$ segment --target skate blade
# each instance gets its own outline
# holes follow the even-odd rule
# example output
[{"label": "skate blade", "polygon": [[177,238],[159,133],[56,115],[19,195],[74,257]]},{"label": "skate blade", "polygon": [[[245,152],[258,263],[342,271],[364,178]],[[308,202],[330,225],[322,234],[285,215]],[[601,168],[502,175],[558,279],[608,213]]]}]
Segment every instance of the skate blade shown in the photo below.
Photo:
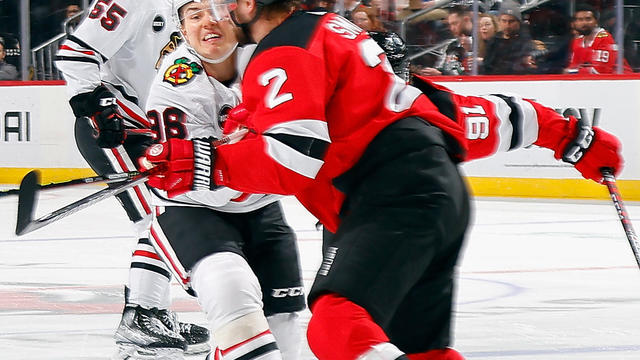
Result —
[{"label": "skate blade", "polygon": [[182,349],[170,348],[143,348],[139,346],[131,344],[118,344],[118,349],[111,359],[112,360],[184,360],[184,352]]},{"label": "skate blade", "polygon": [[198,354],[207,353],[211,351],[211,347],[208,342],[204,342],[198,344],[188,345],[186,351],[183,353],[186,355],[194,355]]}]

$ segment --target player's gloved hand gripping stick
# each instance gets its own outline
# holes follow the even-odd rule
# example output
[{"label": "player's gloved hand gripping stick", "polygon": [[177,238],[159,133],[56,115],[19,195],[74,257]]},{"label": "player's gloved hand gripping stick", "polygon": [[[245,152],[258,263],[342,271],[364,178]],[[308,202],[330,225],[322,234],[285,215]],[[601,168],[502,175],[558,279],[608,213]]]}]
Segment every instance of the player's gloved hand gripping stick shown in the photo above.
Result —
[{"label": "player's gloved hand gripping stick", "polygon": [[[39,185],[40,178],[39,171],[35,170],[31,171],[23,178],[19,188],[18,211],[15,235],[23,235],[45,226],[90,206],[102,200],[120,193],[145,182],[153,175],[166,173],[167,169],[162,163],[152,167],[140,172],[136,171],[71,180],[66,182],[50,184],[43,186]],[[45,188],[62,187],[87,183],[117,183],[117,185],[103,189],[68,205],[35,219],[34,215],[37,203],[37,194],[40,189]],[[243,129],[209,143],[212,148],[241,139],[249,130]]]}]

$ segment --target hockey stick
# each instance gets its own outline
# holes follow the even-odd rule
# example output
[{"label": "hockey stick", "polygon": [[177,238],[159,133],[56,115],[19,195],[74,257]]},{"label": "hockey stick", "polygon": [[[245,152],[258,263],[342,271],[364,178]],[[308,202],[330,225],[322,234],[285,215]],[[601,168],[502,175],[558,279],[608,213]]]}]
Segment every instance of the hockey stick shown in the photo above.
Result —
[{"label": "hockey stick", "polygon": [[157,167],[147,171],[141,172],[127,180],[121,182],[116,186],[103,189],[66,206],[45,215],[37,219],[33,219],[36,205],[36,198],[37,192],[40,187],[39,182],[39,171],[33,170],[26,175],[21,182],[19,191],[18,210],[15,235],[24,235],[83,209],[111,196],[116,195],[140,184],[146,181],[149,176],[160,171]]},{"label": "hockey stick", "polygon": [[[29,172],[23,179],[20,185],[19,192],[17,221],[15,235],[22,235],[36,230],[94,204],[111,196],[116,195],[145,182],[149,176],[160,173],[164,170],[162,167],[154,167],[150,169],[142,172],[134,172],[105,175],[105,177],[116,176],[124,179],[111,181],[107,180],[101,182],[111,182],[120,181],[118,185],[101,190],[64,207],[47,214],[37,219],[33,218],[35,212],[37,191],[42,187],[39,184],[39,172],[36,170]],[[213,147],[235,142],[239,140],[250,131],[244,128],[212,142]],[[84,179],[70,180],[77,181]]]},{"label": "hockey stick", "polygon": [[[137,171],[130,171],[132,172],[127,172],[103,175],[70,180],[68,181],[57,183],[51,183],[43,185],[38,185],[40,189],[50,189],[54,188],[93,183],[110,183],[128,180],[140,173]],[[153,131],[149,129],[127,129],[126,132],[129,135],[133,134],[153,137]],[[6,190],[0,191],[0,197],[12,195],[18,195],[21,189],[10,189]]]},{"label": "hockey stick", "polygon": [[[39,190],[44,190],[64,187],[76,185],[90,184],[109,183],[119,182],[129,180],[141,173],[138,171],[129,171],[131,172],[126,172],[110,174],[74,179],[62,182],[45,184],[44,185],[36,184]],[[17,189],[12,189],[0,191],[0,197],[11,195],[17,195],[21,192],[19,188]]]},{"label": "hockey stick", "polygon": [[637,236],[633,228],[619,191],[617,187],[615,178],[610,170],[604,168],[601,172],[611,197],[614,207],[615,207],[628,241],[630,245],[637,263],[640,268],[640,244]]}]

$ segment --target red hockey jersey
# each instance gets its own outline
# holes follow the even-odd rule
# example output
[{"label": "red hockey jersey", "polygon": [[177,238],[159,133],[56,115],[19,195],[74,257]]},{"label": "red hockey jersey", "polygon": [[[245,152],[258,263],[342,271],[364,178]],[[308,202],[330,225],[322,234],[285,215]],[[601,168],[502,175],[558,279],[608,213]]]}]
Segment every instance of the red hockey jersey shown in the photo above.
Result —
[{"label": "red hockey jersey", "polygon": [[[590,42],[585,41],[585,37],[581,36],[573,40],[571,48],[571,57],[569,66],[569,70],[582,74],[611,74],[616,72],[618,49],[614,39],[605,29],[599,28],[595,30],[596,34],[594,39]],[[624,73],[631,73],[633,72],[626,60],[623,60],[624,69]]]},{"label": "red hockey jersey", "polygon": [[332,180],[350,169],[358,160],[372,139],[389,124],[410,116],[418,116],[443,130],[454,145],[452,155],[460,160],[484,157],[499,151],[536,144],[553,148],[567,131],[568,122],[552,110],[522,99],[504,96],[466,97],[456,95],[423,79],[416,79],[416,86],[410,86],[394,74],[381,48],[362,30],[336,14],[295,13],[260,42],[246,70],[242,84],[243,104],[251,114],[245,123],[255,132],[236,143],[222,146],[218,150],[213,174],[215,182],[244,192],[292,194],[330,230],[335,231],[338,224],[338,215],[345,195],[333,186]]}]

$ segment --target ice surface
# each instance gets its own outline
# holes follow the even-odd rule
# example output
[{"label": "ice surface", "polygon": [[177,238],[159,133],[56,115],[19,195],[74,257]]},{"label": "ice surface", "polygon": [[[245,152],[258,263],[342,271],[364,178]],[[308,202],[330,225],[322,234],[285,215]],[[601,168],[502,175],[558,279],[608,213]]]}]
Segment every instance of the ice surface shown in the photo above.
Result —
[{"label": "ice surface", "polygon": [[[640,360],[640,273],[613,208],[609,202],[596,202],[476,199],[474,203],[474,221],[459,268],[459,283],[455,317],[454,346],[470,360],[498,359],[593,360]],[[31,360],[108,359],[115,349],[112,337],[120,317],[123,285],[126,281],[131,252],[136,242],[124,212],[114,199],[110,199],[20,238],[13,235],[18,197],[0,197],[0,215],[3,220],[0,226],[0,359]],[[315,220],[292,198],[285,198],[284,205],[288,221],[297,232],[305,282],[307,289],[320,263],[321,233],[315,230]],[[53,210],[96,190],[91,186],[64,190],[49,191],[41,196],[37,215]],[[196,301],[175,284],[172,289],[173,305],[181,320],[204,324],[204,318]],[[632,218],[640,213],[640,206],[626,204]],[[315,359],[305,344],[302,360]],[[309,320],[309,311],[303,313],[303,326]]]}]

